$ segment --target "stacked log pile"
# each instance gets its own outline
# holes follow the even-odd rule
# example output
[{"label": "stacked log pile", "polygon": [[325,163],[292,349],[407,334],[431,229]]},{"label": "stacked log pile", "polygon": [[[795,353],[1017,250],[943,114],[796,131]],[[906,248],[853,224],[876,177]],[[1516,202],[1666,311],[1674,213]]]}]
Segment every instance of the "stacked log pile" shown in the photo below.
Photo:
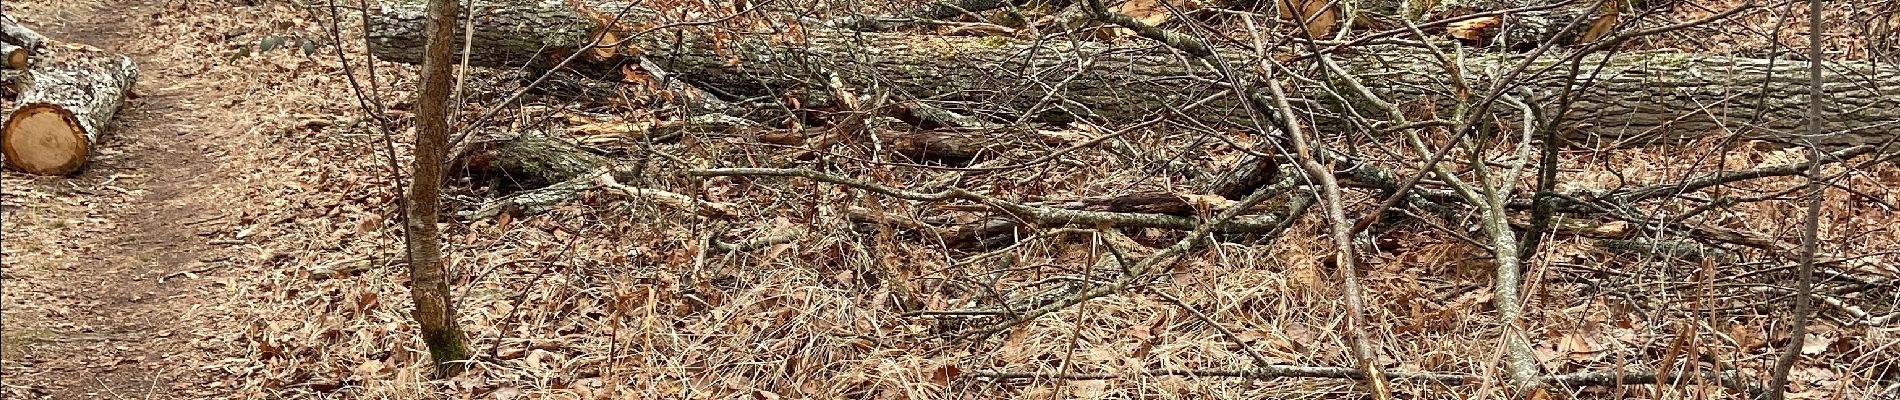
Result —
[{"label": "stacked log pile", "polygon": [[69,175],[83,168],[109,127],[109,122],[124,103],[137,78],[137,68],[129,57],[81,44],[52,41],[24,26],[11,16],[0,15],[0,56],[4,56],[4,89],[0,93],[6,99],[4,124],[0,126],[0,153],[4,153],[7,165],[17,170],[41,175]]}]

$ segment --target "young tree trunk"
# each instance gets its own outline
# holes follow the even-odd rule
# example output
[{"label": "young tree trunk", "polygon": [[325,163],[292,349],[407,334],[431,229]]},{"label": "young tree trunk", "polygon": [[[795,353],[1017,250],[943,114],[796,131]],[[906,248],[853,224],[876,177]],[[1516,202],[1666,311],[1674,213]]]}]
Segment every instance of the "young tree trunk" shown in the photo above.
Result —
[{"label": "young tree trunk", "polygon": [[[584,73],[610,77],[637,55],[702,88],[733,95],[790,98],[807,107],[830,103],[832,76],[857,87],[878,86],[919,99],[975,104],[992,115],[1027,114],[1058,121],[1071,115],[1125,121],[1148,117],[1211,96],[1219,96],[1188,115],[1201,121],[1238,124],[1250,117],[1236,96],[1226,95],[1216,70],[1164,51],[1131,49],[1093,42],[1031,41],[814,30],[798,35],[712,35],[699,28],[678,28],[640,35],[627,28],[604,29],[601,20],[583,15],[565,2],[509,3],[479,2],[472,64],[491,67],[550,66],[588,44],[596,33],[609,32],[627,44],[621,49],[588,49],[569,66]],[[1812,139],[1829,146],[1877,143],[1895,135],[1900,109],[1880,105],[1897,101],[1890,88],[1900,86],[1900,72],[1864,63],[1832,63],[1825,83],[1835,88],[1822,138],[1797,134],[1807,93],[1788,80],[1802,73],[1799,63],[1673,53],[1626,53],[1584,58],[1586,65],[1599,66],[1593,83],[1577,91],[1566,131],[1575,138],[1629,144],[1677,141],[1726,129],[1738,131],[1748,138],[1790,142]],[[1368,46],[1334,57],[1387,101],[1417,107],[1457,105],[1455,86],[1435,58],[1416,49]],[[415,0],[401,0],[370,20],[371,51],[381,59],[415,63],[419,54],[419,9]],[[1515,64],[1515,53],[1466,57],[1461,67],[1476,92],[1495,82],[1496,66]],[[1314,107],[1319,132],[1342,133],[1364,130],[1332,117],[1353,104],[1310,95],[1295,104]],[[594,15],[622,15],[620,26],[663,25],[651,11],[614,4],[590,3]],[[1577,80],[1556,72],[1527,77],[1523,87],[1544,101]],[[1224,49],[1219,54],[1233,65],[1252,65],[1250,52]],[[1532,71],[1562,71],[1553,57],[1534,63]],[[1498,112],[1509,118],[1516,110],[1500,106]]]},{"label": "young tree trunk", "polygon": [[54,44],[40,49],[33,57],[35,61],[25,71],[8,71],[11,79],[4,85],[18,96],[7,111],[4,127],[0,129],[0,151],[4,153],[8,165],[24,172],[46,175],[67,175],[77,172],[86,164],[93,149],[104,135],[110,121],[124,102],[137,77],[137,68],[129,57],[82,45]]},{"label": "young tree trunk", "polygon": [[417,97],[416,127],[417,131],[412,179],[404,222],[411,282],[411,292],[415,308],[413,313],[440,377],[453,377],[466,369],[464,361],[469,359],[464,333],[459,326],[448,283],[446,266],[441,253],[438,227],[440,188],[444,173],[449,134],[448,106],[452,76],[450,66],[451,28],[456,22],[456,0],[429,0],[426,25],[427,43],[424,47],[420,87]]}]

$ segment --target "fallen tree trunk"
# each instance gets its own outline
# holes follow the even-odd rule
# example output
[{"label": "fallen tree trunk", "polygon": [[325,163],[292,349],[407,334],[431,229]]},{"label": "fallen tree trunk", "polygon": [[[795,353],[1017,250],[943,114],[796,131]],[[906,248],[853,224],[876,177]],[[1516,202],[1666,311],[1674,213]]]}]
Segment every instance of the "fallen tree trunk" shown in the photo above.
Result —
[{"label": "fallen tree trunk", "polygon": [[[1191,118],[1240,125],[1252,117],[1228,91],[1213,68],[1161,50],[1137,50],[1090,42],[1009,40],[813,30],[800,36],[712,35],[702,28],[679,27],[639,36],[630,28],[603,29],[598,15],[620,15],[623,26],[656,26],[666,23],[649,10],[598,4],[588,17],[559,1],[525,4],[481,4],[474,8],[476,31],[470,62],[487,67],[551,66],[606,31],[626,45],[609,51],[590,49],[569,65],[582,72],[612,76],[636,54],[705,89],[736,95],[791,99],[806,107],[829,104],[834,81],[865,87],[875,85],[915,98],[979,109],[1006,118],[1029,115],[1057,121],[1075,116],[1127,121],[1157,114],[1212,96]],[[1582,138],[1616,141],[1674,141],[1729,128],[1753,139],[1798,142],[1806,96],[1804,63],[1672,53],[1632,53],[1584,57],[1585,66],[1599,66],[1591,84],[1575,92],[1567,129]],[[1832,133],[1813,139],[1827,145],[1875,144],[1900,132],[1900,109],[1880,105],[1896,101],[1892,88],[1900,87],[1900,72],[1863,63],[1831,63],[1823,82],[1832,89],[1823,129]],[[1454,86],[1439,62],[1423,51],[1394,47],[1369,47],[1336,56],[1338,61],[1386,100],[1401,104],[1446,107],[1457,103]],[[406,0],[388,5],[370,21],[371,52],[388,61],[415,62],[420,53],[421,3]],[[1533,62],[1533,71],[1551,71],[1526,78],[1523,86],[1539,98],[1551,98],[1574,80],[1557,72],[1558,58]],[[1362,129],[1337,118],[1357,101],[1308,98],[1300,103],[1316,107],[1315,120],[1325,132],[1346,133]],[[1476,91],[1492,83],[1499,66],[1515,64],[1513,54],[1467,57],[1460,67]],[[1220,56],[1237,65],[1252,65],[1250,52],[1222,50]],[[1506,118],[1516,111],[1509,107],[1496,107]]]},{"label": "fallen tree trunk", "polygon": [[110,120],[124,102],[137,77],[137,70],[131,58],[87,46],[54,43],[34,54],[34,62],[9,85],[18,95],[13,107],[7,111],[4,127],[0,129],[0,152],[4,153],[8,166],[30,173],[49,175],[66,175],[76,172],[85,165],[92,151],[104,134]]}]

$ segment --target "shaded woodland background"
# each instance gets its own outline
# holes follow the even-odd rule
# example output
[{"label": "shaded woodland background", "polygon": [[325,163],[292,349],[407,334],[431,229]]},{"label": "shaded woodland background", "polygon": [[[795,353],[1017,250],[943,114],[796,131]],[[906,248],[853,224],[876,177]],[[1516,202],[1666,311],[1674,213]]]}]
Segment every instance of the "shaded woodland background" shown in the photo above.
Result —
[{"label": "shaded woodland background", "polygon": [[[1788,387],[1790,399],[1900,397],[1897,274],[1895,116],[1900,2],[1860,0],[1827,3],[1822,51],[1829,61],[1830,136],[1801,137],[1808,46],[1804,3],[1719,1],[1403,4],[1259,4],[1244,2],[960,2],[957,12],[915,2],[675,2],[627,4],[568,2],[473,3],[475,38],[452,108],[459,139],[445,184],[443,235],[455,306],[476,358],[458,377],[437,380],[411,318],[396,204],[411,151],[419,2],[169,2],[144,23],[177,39],[124,45],[172,62],[158,74],[225,76],[218,128],[251,150],[223,166],[234,182],[225,223],[246,273],[212,290],[226,300],[191,374],[239,397],[454,398],[1380,398],[1736,398],[1759,393],[1787,339],[1805,209],[1810,140],[1825,152],[1812,318]],[[7,173],[8,200],[57,196],[46,180]],[[7,255],[43,253],[31,234],[9,226]],[[104,5],[8,4],[28,17]]]}]

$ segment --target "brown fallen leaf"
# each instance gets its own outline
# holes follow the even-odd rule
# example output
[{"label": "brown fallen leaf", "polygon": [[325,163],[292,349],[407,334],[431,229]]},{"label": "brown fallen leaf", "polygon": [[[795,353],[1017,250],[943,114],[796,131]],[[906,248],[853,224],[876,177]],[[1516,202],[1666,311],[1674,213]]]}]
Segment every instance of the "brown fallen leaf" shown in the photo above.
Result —
[{"label": "brown fallen leaf", "polygon": [[1332,2],[1328,0],[1284,0],[1275,3],[1280,18],[1299,21],[1305,26],[1302,35],[1314,38],[1322,38],[1332,34],[1338,19],[1336,10],[1331,6]]},{"label": "brown fallen leaf", "polygon": [[1472,19],[1452,23],[1446,26],[1447,35],[1457,39],[1476,42],[1481,42],[1487,40],[1496,33],[1496,28],[1502,24],[1502,17],[1486,17],[1482,18]]}]

